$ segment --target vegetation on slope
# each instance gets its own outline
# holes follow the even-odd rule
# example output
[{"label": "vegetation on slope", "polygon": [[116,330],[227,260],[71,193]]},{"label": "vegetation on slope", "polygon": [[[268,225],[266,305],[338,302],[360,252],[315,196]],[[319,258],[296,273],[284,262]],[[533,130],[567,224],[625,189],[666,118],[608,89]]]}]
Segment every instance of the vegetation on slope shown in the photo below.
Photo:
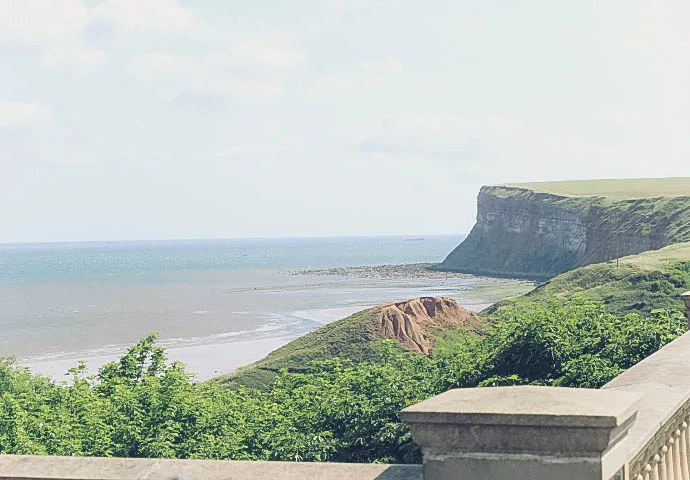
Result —
[{"label": "vegetation on slope", "polygon": [[328,324],[315,331],[296,339],[271,353],[264,359],[213,380],[223,385],[235,387],[239,385],[255,388],[265,389],[271,385],[280,369],[287,369],[294,372],[305,371],[313,361],[339,358],[357,362],[374,362],[380,356],[379,341],[383,339],[393,339],[409,350],[426,353],[437,339],[447,337],[457,330],[461,336],[473,333],[482,321],[480,317],[462,308],[454,300],[424,296],[423,298],[382,305],[358,312],[348,317]]},{"label": "vegetation on slope", "polygon": [[278,371],[283,368],[294,371],[305,368],[311,361],[338,358],[349,359],[355,362],[372,362],[378,354],[374,343],[374,321],[376,317],[376,309],[366,309],[343,319],[332,322],[308,334],[298,338],[272,352],[265,358],[245,367],[239,369],[231,374],[218,377],[214,381],[227,386],[234,386],[243,385],[254,388],[267,388],[272,384]]},{"label": "vegetation on slope", "polygon": [[690,177],[672,177],[668,178],[626,179],[607,179],[564,181],[540,182],[509,184],[505,186],[523,188],[539,192],[565,196],[601,196],[619,199],[653,198],[658,197],[690,196]]},{"label": "vegetation on slope", "polygon": [[526,295],[497,303],[482,313],[491,314],[506,305],[521,305],[546,302],[556,298],[565,301],[577,295],[591,300],[603,302],[609,311],[618,314],[638,311],[648,313],[655,309],[665,308],[681,309],[683,305],[678,295],[690,289],[690,243],[670,245],[662,249],[622,258],[617,262],[613,261],[585,266],[560,275],[541,285]]},{"label": "vegetation on slope", "polygon": [[402,408],[451,388],[513,384],[534,384],[597,387],[683,333],[686,319],[678,312],[656,311],[649,316],[608,314],[602,304],[576,299],[563,306],[557,302],[506,307],[500,311],[500,322],[486,333],[446,347],[431,357],[410,353],[383,342],[373,363],[336,359],[313,364],[308,372],[280,371],[271,387],[265,392],[243,388],[225,389],[214,383],[195,384],[181,363],[167,363],[164,350],[154,345],[155,336],[148,337],[126,352],[120,360],[102,367],[97,377],[85,378],[83,365],[72,370],[74,383],[58,385],[17,367],[10,359],[0,363],[0,453],[184,458],[419,463],[421,456],[399,414]]}]

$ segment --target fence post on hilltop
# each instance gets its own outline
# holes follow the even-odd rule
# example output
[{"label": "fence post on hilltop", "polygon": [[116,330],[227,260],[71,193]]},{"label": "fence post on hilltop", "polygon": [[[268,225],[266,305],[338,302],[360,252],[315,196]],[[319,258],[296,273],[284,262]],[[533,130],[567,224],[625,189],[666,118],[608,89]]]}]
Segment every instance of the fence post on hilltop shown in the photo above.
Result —
[{"label": "fence post on hilltop", "polygon": [[470,479],[475,480],[624,480],[628,457],[627,433],[635,420],[641,395],[629,392],[532,386],[458,389],[451,390],[403,410],[402,417],[410,426],[413,438],[422,448],[424,459],[424,480]]}]

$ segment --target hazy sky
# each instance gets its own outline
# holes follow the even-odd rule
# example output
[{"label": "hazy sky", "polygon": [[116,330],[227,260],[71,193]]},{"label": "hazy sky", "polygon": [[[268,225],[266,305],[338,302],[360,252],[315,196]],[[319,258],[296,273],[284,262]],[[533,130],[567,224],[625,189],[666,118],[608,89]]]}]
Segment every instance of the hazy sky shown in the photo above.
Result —
[{"label": "hazy sky", "polygon": [[686,0],[469,1],[447,0],[0,0],[0,241],[32,241],[318,235],[467,233],[474,221],[476,195],[480,185],[516,181],[612,177],[677,176],[690,174],[690,3]]}]

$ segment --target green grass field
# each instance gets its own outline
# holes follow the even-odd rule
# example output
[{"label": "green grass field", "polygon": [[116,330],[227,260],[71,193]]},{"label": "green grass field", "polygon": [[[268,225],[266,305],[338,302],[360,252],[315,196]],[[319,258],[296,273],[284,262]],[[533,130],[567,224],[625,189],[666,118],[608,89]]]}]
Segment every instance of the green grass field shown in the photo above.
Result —
[{"label": "green grass field", "polygon": [[309,334],[300,337],[270,353],[267,357],[227,375],[220,376],[213,380],[227,386],[242,385],[265,390],[273,381],[277,371],[283,368],[294,371],[306,368],[311,361],[328,359],[336,357],[351,359],[358,362],[373,360],[376,354],[372,343],[374,339],[374,322],[376,314],[376,309],[368,309],[356,313],[346,318],[330,323]]},{"label": "green grass field", "polygon": [[500,302],[482,313],[491,314],[502,305],[514,303],[544,302],[554,299],[566,300],[577,295],[590,299],[604,302],[612,313],[623,314],[635,311],[647,313],[654,309],[663,308],[682,309],[682,302],[679,295],[685,291],[690,290],[690,243],[682,243],[636,255],[621,258],[617,264],[616,260],[586,266],[562,274],[541,285],[528,294],[512,300]]},{"label": "green grass field", "polygon": [[690,177],[676,177],[672,178],[622,179],[610,179],[567,181],[541,182],[508,184],[504,186],[529,189],[539,192],[565,196],[603,196],[618,199],[629,199],[667,197],[690,196]]}]

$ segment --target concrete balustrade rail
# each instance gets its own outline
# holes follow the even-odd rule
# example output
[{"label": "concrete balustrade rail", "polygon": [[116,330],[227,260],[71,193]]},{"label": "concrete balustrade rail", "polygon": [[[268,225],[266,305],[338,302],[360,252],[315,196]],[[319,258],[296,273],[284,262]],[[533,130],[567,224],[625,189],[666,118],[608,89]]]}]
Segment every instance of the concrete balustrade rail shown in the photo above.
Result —
[{"label": "concrete balustrade rail", "polygon": [[477,480],[500,479],[523,480],[560,480],[623,479],[628,452],[627,432],[634,423],[641,397],[627,392],[532,386],[502,387],[452,390],[404,410],[403,417],[410,425],[413,437],[422,447],[424,455],[424,480],[458,479]]},{"label": "concrete balustrade rail", "polygon": [[690,332],[682,336],[622,374],[601,389],[609,391],[628,392],[632,395],[641,395],[642,399],[635,422],[629,431],[628,442],[630,446],[629,463],[629,479],[634,480],[652,479],[667,480],[690,480],[690,467],[689,461],[690,433],[687,428],[690,421]]},{"label": "concrete balustrade rail", "polygon": [[200,480],[204,479],[223,480],[303,480],[307,479],[340,480],[350,479],[365,480],[422,480],[422,467],[414,465],[341,464],[333,463],[259,462],[199,460],[172,460],[74,457],[24,456],[0,455],[0,480],[183,480]]}]

